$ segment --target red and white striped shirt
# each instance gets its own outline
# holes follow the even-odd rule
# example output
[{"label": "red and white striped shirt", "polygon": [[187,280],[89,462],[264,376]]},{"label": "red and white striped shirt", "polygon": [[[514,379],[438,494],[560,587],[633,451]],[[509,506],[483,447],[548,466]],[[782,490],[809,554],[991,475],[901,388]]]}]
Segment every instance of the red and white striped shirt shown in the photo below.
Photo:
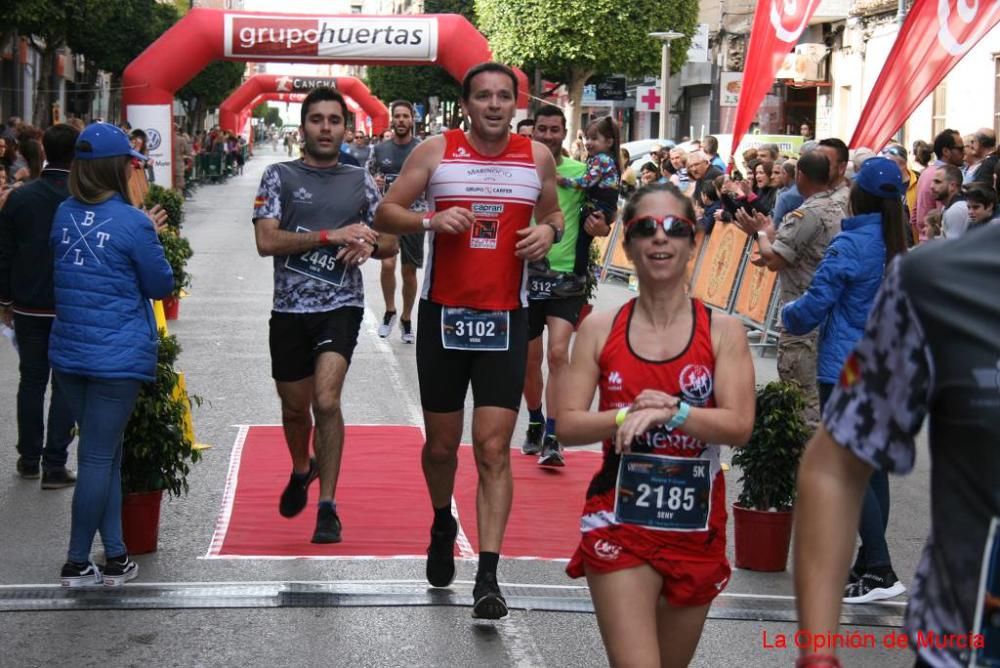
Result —
[{"label": "red and white striped shirt", "polygon": [[541,188],[530,139],[511,134],[508,145],[500,155],[489,157],[479,154],[468,141],[463,130],[445,132],[446,146],[443,158],[431,177],[427,190],[428,199],[434,212],[458,206],[469,209],[477,220],[470,230],[462,234],[431,234],[422,297],[438,304],[484,310],[512,310],[527,306],[526,263],[515,256],[515,247],[519,239],[516,232],[529,226]]}]

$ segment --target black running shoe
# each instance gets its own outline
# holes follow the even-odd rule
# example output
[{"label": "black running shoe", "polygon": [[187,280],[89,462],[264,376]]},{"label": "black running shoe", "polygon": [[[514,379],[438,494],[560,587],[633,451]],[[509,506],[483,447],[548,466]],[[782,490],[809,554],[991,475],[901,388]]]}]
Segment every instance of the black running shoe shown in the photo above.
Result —
[{"label": "black running shoe", "polygon": [[109,558],[103,569],[103,584],[107,587],[115,587],[124,585],[128,581],[133,579],[137,576],[139,568],[138,564],[129,558],[128,553],[119,557],[113,558]]},{"label": "black running shoe", "polygon": [[529,455],[536,455],[540,453],[543,445],[544,427],[544,423],[529,422],[526,436],[521,448],[522,454]]},{"label": "black running shoe", "polygon": [[878,574],[870,572],[864,573],[859,580],[848,585],[845,589],[843,603],[859,604],[888,599],[903,594],[907,590],[892,570]]},{"label": "black running shoe", "polygon": [[21,457],[19,457],[16,464],[16,469],[19,476],[23,479],[37,479],[40,477],[41,473],[40,463],[37,461],[31,462]]},{"label": "black running shoe", "polygon": [[102,575],[97,565],[92,562],[80,563],[68,562],[63,565],[61,573],[61,586],[73,588],[77,587],[98,586],[102,584]]},{"label": "black running shoe", "polygon": [[316,527],[311,541],[312,543],[323,544],[338,543],[342,541],[341,532],[342,526],[336,511],[325,505],[320,505],[318,509]]},{"label": "black running shoe", "polygon": [[429,583],[434,587],[447,587],[453,582],[455,575],[454,547],[458,529],[457,522],[452,518],[450,527],[443,529],[431,528],[431,542],[427,551],[426,576]]},{"label": "black running shoe", "polygon": [[55,469],[42,471],[41,482],[41,488],[46,490],[59,489],[73,486],[76,482],[76,477],[74,473],[65,467]]},{"label": "black running shoe", "polygon": [[554,467],[562,467],[566,465],[561,450],[561,446],[554,436],[550,435],[545,437],[538,461],[539,466]]},{"label": "black running shoe", "polygon": [[495,574],[491,573],[477,575],[473,593],[474,602],[472,615],[474,618],[496,620],[507,616],[509,611],[505,600],[500,591]]},{"label": "black running shoe", "polygon": [[279,507],[279,511],[282,516],[288,518],[294,517],[304,509],[307,503],[309,485],[319,477],[319,471],[315,459],[311,458],[309,472],[304,477],[293,472],[287,485],[281,496]]}]

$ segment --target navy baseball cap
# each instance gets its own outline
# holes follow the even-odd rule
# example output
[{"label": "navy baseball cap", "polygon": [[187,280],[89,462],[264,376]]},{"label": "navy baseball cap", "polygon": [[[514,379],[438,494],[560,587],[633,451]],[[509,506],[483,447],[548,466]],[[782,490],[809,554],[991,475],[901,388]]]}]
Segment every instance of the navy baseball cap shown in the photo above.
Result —
[{"label": "navy baseball cap", "polygon": [[128,136],[120,129],[112,124],[101,122],[95,122],[88,126],[80,133],[75,146],[75,158],[86,160],[107,158],[121,156],[127,156],[146,161],[148,157],[132,149]]},{"label": "navy baseball cap", "polygon": [[855,175],[854,181],[862,190],[874,196],[882,198],[896,198],[901,196],[904,191],[902,177],[898,167],[892,160],[879,156],[866,159]]}]

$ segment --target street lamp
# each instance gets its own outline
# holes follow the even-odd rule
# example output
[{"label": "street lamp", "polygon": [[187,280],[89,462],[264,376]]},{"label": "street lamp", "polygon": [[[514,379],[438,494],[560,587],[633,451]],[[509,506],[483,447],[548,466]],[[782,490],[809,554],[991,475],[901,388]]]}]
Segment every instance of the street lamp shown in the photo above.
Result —
[{"label": "street lamp", "polygon": [[659,119],[658,139],[667,139],[670,101],[669,92],[670,68],[670,43],[674,40],[685,36],[681,33],[674,31],[648,33],[649,36],[662,42],[661,96],[661,109]]}]

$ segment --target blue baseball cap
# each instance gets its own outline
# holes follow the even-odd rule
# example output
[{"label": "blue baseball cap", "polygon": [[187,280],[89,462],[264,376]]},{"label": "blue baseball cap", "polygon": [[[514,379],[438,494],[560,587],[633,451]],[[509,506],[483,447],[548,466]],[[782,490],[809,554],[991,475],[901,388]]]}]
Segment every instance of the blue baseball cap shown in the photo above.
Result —
[{"label": "blue baseball cap", "polygon": [[75,146],[75,158],[85,160],[98,159],[122,156],[128,156],[142,160],[148,160],[148,157],[134,150],[127,135],[120,129],[114,125],[102,122],[95,122],[88,126],[80,133]]},{"label": "blue baseball cap", "polygon": [[898,198],[904,193],[902,177],[899,168],[892,160],[879,156],[866,159],[855,175],[854,181],[863,191],[874,196],[882,198]]}]

